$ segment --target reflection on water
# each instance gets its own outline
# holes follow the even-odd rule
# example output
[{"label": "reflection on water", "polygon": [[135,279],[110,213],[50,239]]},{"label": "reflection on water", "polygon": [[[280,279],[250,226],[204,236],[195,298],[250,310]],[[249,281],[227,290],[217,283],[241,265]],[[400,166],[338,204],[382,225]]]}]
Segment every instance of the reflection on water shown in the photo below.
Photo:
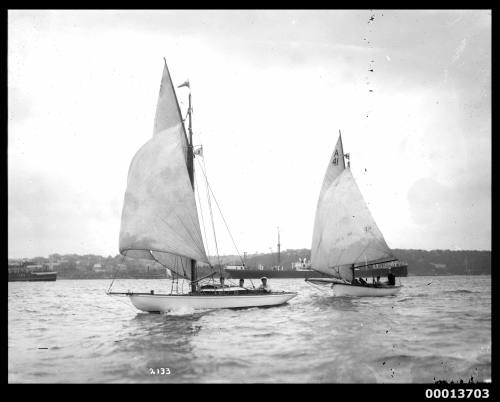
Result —
[{"label": "reflection on water", "polygon": [[354,312],[358,311],[359,306],[363,303],[361,301],[351,297],[336,297],[324,296],[322,295],[318,297],[313,297],[311,305],[316,306],[322,310],[322,311],[334,309],[340,312],[346,312],[344,311]]},{"label": "reflection on water", "polygon": [[[60,281],[49,283],[9,283],[9,382],[432,382],[436,380],[487,379],[491,377],[491,277],[408,277],[402,282],[405,286],[399,296],[376,298],[332,297],[329,293],[296,279],[273,279],[273,288],[299,292],[298,296],[285,305],[266,308],[203,311],[192,314],[151,314],[138,312],[127,298],[113,298],[103,294],[110,282],[104,280]],[[136,290],[169,287],[167,282],[121,280],[123,288]],[[151,374],[151,369],[169,368],[170,374]]]},{"label": "reflection on water", "polygon": [[127,331],[127,335],[122,343],[116,349],[116,354],[137,354],[141,355],[140,370],[137,375],[143,379],[155,379],[151,375],[151,369],[166,368],[175,368],[176,375],[191,375],[195,373],[191,364],[194,357],[194,352],[192,342],[193,337],[199,333],[201,328],[199,321],[207,312],[187,315],[173,315],[138,313],[129,321],[130,325]]}]

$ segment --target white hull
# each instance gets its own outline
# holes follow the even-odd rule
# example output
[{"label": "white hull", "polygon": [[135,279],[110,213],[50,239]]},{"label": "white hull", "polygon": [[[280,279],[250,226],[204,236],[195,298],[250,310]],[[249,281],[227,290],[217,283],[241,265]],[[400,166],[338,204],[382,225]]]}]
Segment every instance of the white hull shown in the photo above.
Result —
[{"label": "white hull", "polygon": [[333,296],[345,296],[364,297],[368,297],[387,296],[396,295],[400,291],[402,286],[371,287],[369,286],[359,286],[347,284],[332,284]]},{"label": "white hull", "polygon": [[240,308],[271,306],[281,305],[285,303],[297,295],[297,293],[289,292],[278,293],[245,295],[165,295],[143,294],[130,294],[129,296],[132,303],[137,309],[148,312],[187,311],[205,309]]}]

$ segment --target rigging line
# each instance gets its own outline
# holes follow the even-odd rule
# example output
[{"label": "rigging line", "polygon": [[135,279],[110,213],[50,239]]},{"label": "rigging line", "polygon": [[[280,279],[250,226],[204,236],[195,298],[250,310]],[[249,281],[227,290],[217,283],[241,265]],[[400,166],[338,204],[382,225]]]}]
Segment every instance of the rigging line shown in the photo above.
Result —
[{"label": "rigging line", "polygon": [[198,188],[198,181],[196,175],[195,176],[195,184],[196,191],[198,198],[198,204],[200,209],[200,213],[202,222],[203,231],[207,255],[209,255],[210,254],[208,246],[208,238],[207,238],[205,226],[204,221],[203,212],[201,204],[201,199]]},{"label": "rigging line", "polygon": [[[171,230],[171,232],[176,234],[178,238],[182,242],[188,242],[185,240],[189,240],[182,236],[180,236],[178,232],[173,230],[174,229],[161,215],[157,215]],[[191,239],[195,245],[198,249],[198,251],[202,251],[202,249],[186,228],[184,224],[177,214],[175,214],[176,218],[179,220],[185,231],[191,238]],[[203,252],[200,253],[203,254]]]},{"label": "rigging line", "polygon": [[177,271],[178,278],[177,276],[177,280],[178,282],[179,278],[187,276],[187,275],[183,262],[185,257],[180,257],[180,256],[175,260],[178,268],[180,264],[180,268],[182,269],[183,275],[180,275]]},{"label": "rigging line", "polygon": [[[178,231],[174,230],[174,229],[171,225],[165,218],[158,214],[157,213],[158,218],[159,218],[170,228],[170,232],[176,235],[178,239],[182,242],[186,242],[186,240],[183,236],[179,235]],[[157,228],[158,226],[156,225],[158,225],[156,221],[153,221],[153,223]]]},{"label": "rigging line", "polygon": [[[173,288],[174,280],[173,271],[171,271],[172,273],[171,287],[171,291],[170,294],[173,294]],[[177,257],[175,260],[174,266],[176,267],[177,263]]]},{"label": "rigging line", "polygon": [[[170,223],[168,223],[166,219],[160,215],[159,214],[155,215],[160,218],[171,230],[171,233],[175,234],[180,241],[183,242],[188,242],[189,239],[182,235],[178,233],[178,231],[173,228]],[[183,226],[185,231],[193,241],[198,248],[198,252],[200,250],[202,255],[204,251],[203,248],[203,244],[200,248],[199,242],[203,243],[202,237],[201,239],[201,234],[200,233],[200,237],[198,240],[194,239],[189,231],[182,222],[180,223],[184,225]],[[192,216],[190,216],[193,224],[195,228],[196,226],[193,220]],[[157,226],[157,222],[153,221],[153,225]],[[178,215],[177,218],[179,219]]]},{"label": "rigging line", "polygon": [[[107,292],[108,294],[111,290],[113,284],[116,278],[116,274],[118,270],[118,268],[116,265],[115,268],[113,272],[113,275],[112,280],[109,287],[108,288]],[[126,256],[122,254],[122,258],[120,264],[124,262],[123,261],[125,257]],[[126,251],[125,252],[126,254]]]},{"label": "rigging line", "polygon": [[[179,268],[179,261],[182,261],[182,257],[175,256],[174,265],[176,270],[174,271],[173,269],[171,272],[172,276],[171,283],[171,294],[173,294],[174,285],[176,285],[177,287],[178,281],[181,276],[177,271]],[[176,292],[177,294],[177,289]]]},{"label": "rigging line", "polygon": [[[175,233],[179,239],[183,242],[188,243],[189,238],[188,240],[185,236],[181,236],[178,232],[173,230],[174,228],[160,215],[157,216],[167,225],[172,229],[172,233]],[[179,221],[183,227],[185,231],[191,239],[198,249],[198,251],[202,251],[201,250],[198,243],[193,237],[182,221],[176,213],[175,215],[176,217]]]},{"label": "rigging line", "polygon": [[[204,255],[203,240],[200,232],[200,237],[197,239],[194,238],[192,234],[187,228],[177,214],[175,214],[178,220],[179,220],[185,231],[191,239],[197,248],[201,255]],[[181,242],[188,242],[186,237],[179,234],[178,231],[172,230],[172,233],[175,233]],[[171,229],[173,229],[171,225],[160,215],[156,215]],[[192,216],[188,215],[189,216],[194,227],[196,228],[196,224]],[[200,243],[201,241],[201,245],[200,247]],[[198,225],[199,227],[199,222]]]},{"label": "rigging line", "polygon": [[312,286],[320,290],[325,293],[329,293],[329,290],[321,288],[320,286],[313,283],[309,281],[307,281],[305,282]]},{"label": "rigging line", "polygon": [[[140,251],[145,251],[150,252],[148,253],[155,252],[160,253],[167,254],[170,256],[189,259],[191,257],[187,257],[170,251],[151,249],[133,249],[131,250]],[[165,264],[163,264],[156,260],[153,255],[153,260],[154,260],[164,266],[169,269],[172,269],[172,267],[170,267]]]},{"label": "rigging line", "polygon": [[365,254],[365,251],[369,248],[370,244],[371,243],[368,243],[361,252],[355,259],[355,261],[359,261],[357,260],[362,256],[360,255]]},{"label": "rigging line", "polygon": [[200,247],[199,241],[203,242],[203,240],[201,238],[197,239],[194,238],[192,234],[187,228],[182,220],[179,216],[180,215],[175,214],[178,220],[185,230],[193,242],[193,243],[197,248],[201,256],[202,254],[203,256],[204,252],[203,243]]},{"label": "rigging line", "polygon": [[[148,250],[151,256],[155,262],[156,262],[165,268],[169,268],[169,267],[161,262],[156,258],[152,252],[152,250]],[[186,275],[184,268],[183,269],[184,275]],[[181,275],[177,273],[177,275],[178,275],[180,276]],[[175,254],[174,257],[175,259]],[[183,257],[178,257],[181,258]],[[175,266],[175,263],[174,264]],[[171,271],[172,273],[172,270]]]},{"label": "rigging line", "polygon": [[204,170],[203,169],[200,164],[200,167],[202,171],[202,172],[205,176],[207,184],[208,189],[209,189],[216,204],[227,229],[232,241],[235,248],[242,263],[243,264],[245,263],[244,262],[238,249],[236,245],[233,237],[225,219],[223,215],[219,205],[213,192],[208,182],[208,180]]},{"label": "rigging line", "polygon": [[[187,265],[187,261],[181,257],[180,256],[179,260],[183,271],[185,275],[182,278],[183,281],[186,276],[187,279],[187,275],[186,270],[188,266]],[[186,262],[186,266],[185,267],[184,262]]]},{"label": "rigging line", "polygon": [[[174,283],[176,286],[176,293],[178,293],[178,282],[180,277],[181,279],[181,276],[177,273],[172,272],[171,290],[171,295],[173,292]],[[176,264],[178,268],[178,259],[176,259]],[[179,261],[181,258],[182,257],[179,257]]]},{"label": "rigging line", "polygon": [[[354,260],[354,261],[358,261],[361,256],[364,255],[365,255],[365,259],[366,259],[366,253],[365,253],[368,248],[369,248],[369,244],[367,244]],[[366,265],[366,261],[365,260],[365,265]]]},{"label": "rigging line", "polygon": [[[218,262],[220,275],[222,276],[222,268],[220,260],[220,257],[218,249],[218,245],[216,236],[215,227],[213,216],[213,211],[212,211],[210,195],[209,190],[209,186],[207,176],[205,172],[206,168],[206,166],[204,171],[203,169],[200,162],[198,162],[199,165],[205,178],[207,193],[207,199],[209,207],[210,214],[212,225],[213,232],[214,236],[214,240],[217,256],[217,260]],[[204,162],[204,157],[203,159],[203,164]]]},{"label": "rigging line", "polygon": [[179,293],[179,288],[178,290],[179,284],[179,279],[181,279],[180,275],[179,277],[178,275],[177,278],[175,280],[176,289],[176,293]]},{"label": "rigging line", "polygon": [[[196,244],[201,254],[206,254],[203,242],[203,237],[201,233],[201,230],[194,230],[196,231],[191,234],[197,238],[195,239],[193,238],[194,241],[196,241]],[[195,218],[197,218],[197,211],[196,212],[196,217],[190,214],[187,216],[189,217],[194,228],[200,228],[199,222],[198,218],[195,223]]]}]

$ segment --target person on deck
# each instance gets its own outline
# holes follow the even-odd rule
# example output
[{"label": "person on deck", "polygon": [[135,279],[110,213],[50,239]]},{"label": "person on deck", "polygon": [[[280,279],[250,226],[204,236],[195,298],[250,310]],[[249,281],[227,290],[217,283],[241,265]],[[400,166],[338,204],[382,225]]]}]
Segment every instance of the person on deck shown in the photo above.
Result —
[{"label": "person on deck", "polygon": [[262,277],[261,279],[262,283],[259,287],[258,290],[264,291],[265,292],[272,292],[270,285],[267,283],[267,279],[266,277]]},{"label": "person on deck", "polygon": [[388,275],[387,279],[388,277],[387,283],[388,285],[393,286],[395,285],[395,275],[391,272],[390,271]]},{"label": "person on deck", "polygon": [[382,284],[380,280],[380,276],[377,276],[377,278],[375,282],[375,286],[381,286]]},{"label": "person on deck", "polygon": [[239,287],[242,287],[243,289],[244,285],[244,279],[242,278],[240,278],[239,283]]},{"label": "person on deck", "polygon": [[225,279],[222,275],[220,278],[220,283],[222,289],[223,287],[224,289],[225,285],[224,283]]}]

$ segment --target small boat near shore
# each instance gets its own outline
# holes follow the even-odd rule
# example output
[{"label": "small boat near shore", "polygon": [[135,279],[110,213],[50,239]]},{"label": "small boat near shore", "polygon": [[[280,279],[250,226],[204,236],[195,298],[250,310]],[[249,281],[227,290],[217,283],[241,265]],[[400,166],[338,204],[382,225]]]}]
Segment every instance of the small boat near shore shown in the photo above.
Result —
[{"label": "small boat near shore", "polygon": [[[407,276],[407,264],[400,262],[392,253],[372,216],[351,172],[349,154],[344,154],[341,132],[327,168],[318,201],[315,219],[311,252],[312,269],[328,276],[324,278],[306,278],[305,281],[315,284],[330,287],[334,296],[371,297],[397,295],[403,286],[395,284],[395,276]],[[388,275],[388,282],[382,283],[378,280],[381,274]],[[372,277],[372,283],[362,279],[355,278]],[[375,282],[375,272],[377,277],[377,282]]]},{"label": "small boat near shore", "polygon": [[57,272],[51,270],[48,266],[38,265],[28,265],[24,263],[19,264],[9,264],[8,269],[8,281],[11,282],[30,281],[28,282],[51,281],[56,281],[57,277]]},{"label": "small boat near shore", "polygon": [[[165,61],[159,95],[152,138],[141,147],[132,160],[129,170],[126,191],[124,199],[119,240],[119,250],[122,255],[131,258],[152,260],[169,269],[177,284],[179,279],[189,279],[191,292],[187,293],[172,284],[171,294],[123,292],[112,292],[110,287],[106,294],[114,296],[127,296],[137,309],[148,312],[167,312],[173,310],[189,310],[275,306],[283,304],[296,296],[296,292],[261,291],[242,287],[217,286],[213,280],[216,272],[206,253],[199,221],[195,192],[194,157],[204,158],[201,146],[196,149],[193,143],[191,89],[188,81],[178,87],[189,87],[189,104],[186,119],[183,119],[168,68]],[[198,278],[197,263],[210,267],[211,273]],[[202,285],[202,281],[211,281],[212,286]],[[209,190],[213,196],[206,177],[206,172],[202,169]],[[187,131],[184,122],[187,118],[188,122]]]}]

